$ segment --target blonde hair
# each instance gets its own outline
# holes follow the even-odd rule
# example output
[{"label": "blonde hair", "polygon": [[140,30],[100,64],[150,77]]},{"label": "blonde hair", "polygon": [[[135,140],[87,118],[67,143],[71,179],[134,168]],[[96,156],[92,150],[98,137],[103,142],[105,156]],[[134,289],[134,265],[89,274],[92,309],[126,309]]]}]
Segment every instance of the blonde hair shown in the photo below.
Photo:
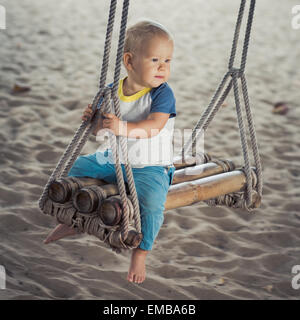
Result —
[{"label": "blonde hair", "polygon": [[173,38],[169,31],[161,24],[154,21],[148,20],[145,20],[138,22],[127,29],[124,47],[124,52],[137,52],[142,45],[145,40],[149,40],[155,36],[164,36],[168,38],[173,41]]}]

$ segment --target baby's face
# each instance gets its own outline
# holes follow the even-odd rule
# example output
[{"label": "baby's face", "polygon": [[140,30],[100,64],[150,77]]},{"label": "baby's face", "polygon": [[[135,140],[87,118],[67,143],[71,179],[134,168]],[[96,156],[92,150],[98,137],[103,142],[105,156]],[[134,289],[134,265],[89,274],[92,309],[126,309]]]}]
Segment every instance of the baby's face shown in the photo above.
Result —
[{"label": "baby's face", "polygon": [[146,87],[153,88],[157,87],[168,80],[170,75],[170,66],[173,53],[173,41],[165,36],[156,36],[151,39],[144,42],[138,54],[134,54],[132,62],[133,68],[133,72],[134,80],[140,85]]}]

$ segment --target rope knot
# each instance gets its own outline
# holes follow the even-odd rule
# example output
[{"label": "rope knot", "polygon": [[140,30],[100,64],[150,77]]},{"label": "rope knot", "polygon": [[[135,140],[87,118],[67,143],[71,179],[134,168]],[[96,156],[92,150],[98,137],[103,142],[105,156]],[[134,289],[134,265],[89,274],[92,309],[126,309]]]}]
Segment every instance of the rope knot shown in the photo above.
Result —
[{"label": "rope knot", "polygon": [[230,69],[229,68],[229,73],[231,76],[232,78],[235,74],[237,77],[237,78],[241,78],[244,72],[239,68],[234,68],[234,67]]}]

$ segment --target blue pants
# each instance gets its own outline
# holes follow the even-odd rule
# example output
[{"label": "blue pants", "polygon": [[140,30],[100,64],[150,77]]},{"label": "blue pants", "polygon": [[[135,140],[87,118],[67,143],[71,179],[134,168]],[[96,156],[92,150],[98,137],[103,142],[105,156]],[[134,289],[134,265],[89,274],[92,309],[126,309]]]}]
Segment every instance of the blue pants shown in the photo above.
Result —
[{"label": "blue pants", "polygon": [[[164,206],[170,184],[171,185],[174,175],[175,169],[174,165],[168,168],[161,166],[148,166],[141,168],[132,168],[133,176],[135,183],[140,208],[141,222],[141,226],[143,238],[138,248],[145,250],[151,250],[155,239],[159,231],[164,219]],[[89,177],[101,179],[109,183],[117,183],[115,168],[112,159],[111,150],[106,150],[104,153],[100,152],[83,156],[79,156],[70,170],[68,176],[85,177]],[[121,164],[123,175],[126,182],[127,180],[124,164]]]}]

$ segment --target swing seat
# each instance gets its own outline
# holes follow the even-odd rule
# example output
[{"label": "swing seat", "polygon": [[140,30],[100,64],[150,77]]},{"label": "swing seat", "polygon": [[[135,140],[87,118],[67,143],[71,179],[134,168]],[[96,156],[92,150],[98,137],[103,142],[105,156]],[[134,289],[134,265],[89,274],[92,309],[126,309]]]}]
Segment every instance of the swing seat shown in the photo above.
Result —
[{"label": "swing seat", "polygon": [[[48,196],[42,211],[46,214],[52,216],[59,222],[75,229],[80,233],[84,232],[94,236],[107,243],[115,250],[119,250],[125,246],[130,249],[138,246],[142,239],[142,235],[134,227],[134,221],[132,199],[128,194],[129,220],[129,231],[126,240],[122,241],[120,234],[123,215],[122,204],[117,185],[107,183],[100,179],[71,177],[53,181],[49,187]],[[246,184],[246,178],[243,170],[235,168],[233,162],[228,160],[212,159],[210,155],[204,154],[201,159],[194,157],[187,157],[185,162],[179,161],[179,158],[174,158],[175,174],[167,196],[165,207],[165,212],[170,210],[195,204],[204,201],[211,206],[224,205],[235,208],[244,207],[243,195]],[[253,209],[259,205],[259,198],[257,192],[253,198]],[[255,168],[252,168],[252,179],[254,187],[257,181]],[[197,164],[204,159],[208,163]]]},{"label": "swing seat", "polygon": [[[183,147],[182,156],[188,153],[191,147],[194,149],[198,133],[205,131],[233,88],[244,161],[244,166],[238,169],[229,161],[214,159],[204,154],[202,164],[197,163],[197,157],[190,163],[174,163],[176,168],[173,182],[169,189],[165,206],[165,211],[204,201],[209,205],[225,205],[235,208],[242,207],[250,211],[260,205],[262,194],[262,171],[255,130],[248,96],[246,79],[244,74],[256,0],[251,0],[243,47],[241,62],[239,68],[234,67],[238,41],[246,0],[241,0],[240,8],[238,14],[227,72],[217,89],[210,103],[201,116],[194,129],[190,141]],[[111,246],[113,250],[120,252],[120,248],[130,249],[138,246],[141,240],[141,227],[138,201],[130,164],[125,166],[128,186],[125,185],[120,164],[116,161],[118,186],[108,184],[103,181],[89,178],[66,177],[73,163],[79,154],[93,129],[98,115],[91,118],[89,122],[83,122],[76,132],[72,140],[57,165],[47,183],[39,200],[39,206],[42,212],[55,217],[57,221],[68,226],[95,236]],[[111,114],[110,98],[114,102],[116,116],[122,117],[116,92],[118,88],[126,28],[129,0],[124,0],[123,4],[121,24],[113,88],[105,87],[112,34],[117,1],[111,0],[110,12],[108,20],[105,45],[98,93],[94,97],[92,107],[95,116],[100,98],[104,100],[105,111]],[[255,162],[255,167],[251,167],[243,115],[240,102],[238,81],[241,81],[244,102],[251,142],[252,150]],[[118,158],[118,148],[114,147],[115,160]],[[224,84],[231,78],[226,88]],[[126,155],[125,149],[121,151]]]}]

